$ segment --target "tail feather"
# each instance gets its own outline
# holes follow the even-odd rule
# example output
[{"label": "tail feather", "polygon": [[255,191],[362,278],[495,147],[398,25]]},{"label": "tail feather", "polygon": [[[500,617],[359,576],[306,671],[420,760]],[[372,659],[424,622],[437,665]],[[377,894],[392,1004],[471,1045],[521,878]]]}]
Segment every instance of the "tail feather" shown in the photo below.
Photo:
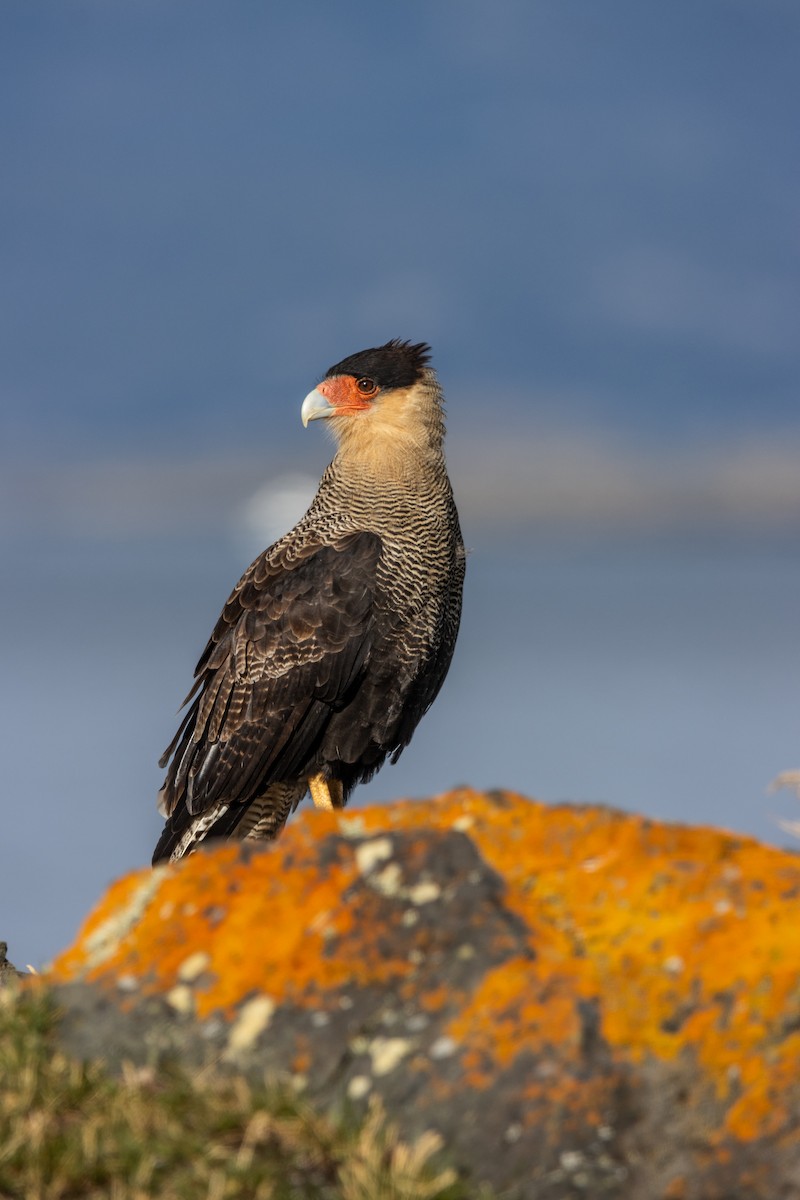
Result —
[{"label": "tail feather", "polygon": [[255,840],[271,840],[278,836],[288,817],[306,793],[307,786],[304,781],[300,783],[276,783],[269,786],[264,794],[247,805],[229,805],[219,802],[200,814],[192,815],[183,803],[168,819],[153,855],[153,865],[166,861],[176,861],[193,852],[208,841],[224,838]]}]

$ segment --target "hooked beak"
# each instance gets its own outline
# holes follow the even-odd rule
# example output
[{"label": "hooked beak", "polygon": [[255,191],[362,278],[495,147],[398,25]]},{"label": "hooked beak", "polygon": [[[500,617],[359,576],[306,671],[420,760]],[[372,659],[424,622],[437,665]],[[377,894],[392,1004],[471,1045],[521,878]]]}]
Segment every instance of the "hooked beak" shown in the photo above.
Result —
[{"label": "hooked beak", "polygon": [[301,418],[305,428],[311,420],[331,417],[335,412],[335,408],[317,387],[304,398],[301,409]]}]

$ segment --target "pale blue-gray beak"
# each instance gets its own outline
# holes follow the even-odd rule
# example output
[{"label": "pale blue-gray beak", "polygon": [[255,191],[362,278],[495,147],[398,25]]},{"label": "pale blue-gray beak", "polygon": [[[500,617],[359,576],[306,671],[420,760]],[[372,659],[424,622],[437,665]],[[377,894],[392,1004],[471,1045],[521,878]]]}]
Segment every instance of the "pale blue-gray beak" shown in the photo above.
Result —
[{"label": "pale blue-gray beak", "polygon": [[305,397],[301,409],[301,418],[305,428],[311,420],[330,417],[334,414],[335,408],[321,392],[316,388]]}]

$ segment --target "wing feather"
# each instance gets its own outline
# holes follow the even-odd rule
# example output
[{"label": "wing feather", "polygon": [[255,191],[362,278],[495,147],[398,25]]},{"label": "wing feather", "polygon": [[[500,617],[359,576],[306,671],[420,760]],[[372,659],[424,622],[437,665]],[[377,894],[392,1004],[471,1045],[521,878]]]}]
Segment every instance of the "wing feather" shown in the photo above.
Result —
[{"label": "wing feather", "polygon": [[378,535],[362,532],[342,537],[335,544],[288,547],[277,558],[266,552],[252,564],[232,593],[197,666],[195,684],[187,700],[195,698],[161,764],[172,756],[161,796],[165,811],[173,815],[184,809],[196,815],[218,804],[249,804],[272,783],[299,777],[315,752],[333,714],[350,701],[365,670],[373,644],[377,562],[382,548]]}]

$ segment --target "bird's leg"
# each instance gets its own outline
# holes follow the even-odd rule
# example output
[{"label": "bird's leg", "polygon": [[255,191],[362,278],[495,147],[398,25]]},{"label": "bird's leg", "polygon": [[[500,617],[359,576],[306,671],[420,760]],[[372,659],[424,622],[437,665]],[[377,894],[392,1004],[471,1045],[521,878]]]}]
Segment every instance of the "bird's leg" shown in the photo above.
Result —
[{"label": "bird's leg", "polygon": [[332,811],[343,807],[343,789],[340,781],[333,779],[326,779],[323,774],[319,773],[309,777],[309,787],[314,804],[317,809]]}]

